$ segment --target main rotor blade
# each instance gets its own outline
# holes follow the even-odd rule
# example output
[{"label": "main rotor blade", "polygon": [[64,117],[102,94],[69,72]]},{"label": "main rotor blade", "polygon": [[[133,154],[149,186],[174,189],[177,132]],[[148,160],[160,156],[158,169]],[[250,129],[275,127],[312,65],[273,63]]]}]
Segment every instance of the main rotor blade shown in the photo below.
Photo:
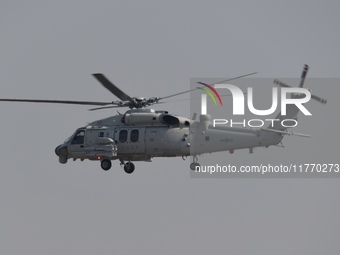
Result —
[{"label": "main rotor blade", "polygon": [[308,71],[309,70],[309,66],[305,64],[301,75],[301,79],[299,87],[302,88]]},{"label": "main rotor blade", "polygon": [[99,110],[113,108],[126,107],[128,106],[122,106],[117,105],[113,106],[108,106],[104,107],[92,108],[88,110],[90,111],[94,111]]},{"label": "main rotor blade", "polygon": [[41,103],[47,103],[62,104],[66,104],[85,105],[91,105],[102,106],[112,104],[112,102],[103,102],[85,101],[80,101],[62,100],[49,100],[31,99],[0,99],[0,101],[7,102],[22,102]]},{"label": "main rotor blade", "polygon": [[[167,96],[159,98],[159,100],[161,100],[172,97],[187,93],[197,90],[199,89],[197,88],[195,88],[193,89],[181,92]],[[232,78],[225,80],[215,83],[214,84],[218,84],[229,81],[241,78],[252,75],[257,74],[257,72],[255,72],[247,74]],[[213,85],[213,84],[209,84],[212,85]]]},{"label": "main rotor blade", "polygon": [[111,82],[102,74],[100,73],[96,73],[92,75],[103,85],[103,86],[120,99],[124,101],[129,101],[133,103],[134,101],[131,97],[126,94]]},{"label": "main rotor blade", "polygon": [[157,100],[162,100],[168,98],[176,96],[183,94],[188,93],[192,91],[198,90],[198,88],[195,88],[193,89],[181,92],[167,96],[163,97],[161,97]]},{"label": "main rotor blade", "polygon": [[[185,99],[181,99],[166,101],[166,103],[173,102],[187,101],[191,99],[192,100],[200,100],[200,98],[191,98],[193,99],[189,98],[183,98]],[[220,97],[232,96],[232,94],[223,94],[225,95],[220,95]],[[248,92],[244,92],[242,93],[246,95],[247,93]],[[161,102],[159,103],[163,103],[165,102]]]},{"label": "main rotor blade", "polygon": [[213,84],[218,84],[230,81],[241,78],[252,75],[257,74],[257,72],[255,72],[247,74],[232,78],[222,81],[215,83]]}]

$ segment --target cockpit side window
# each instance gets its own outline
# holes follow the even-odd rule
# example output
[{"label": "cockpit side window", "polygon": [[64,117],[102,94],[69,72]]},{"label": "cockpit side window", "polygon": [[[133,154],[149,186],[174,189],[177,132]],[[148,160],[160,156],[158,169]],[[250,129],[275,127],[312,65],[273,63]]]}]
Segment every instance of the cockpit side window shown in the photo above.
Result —
[{"label": "cockpit side window", "polygon": [[72,144],[83,144],[84,142],[85,131],[83,130],[79,130],[75,135],[71,143]]}]

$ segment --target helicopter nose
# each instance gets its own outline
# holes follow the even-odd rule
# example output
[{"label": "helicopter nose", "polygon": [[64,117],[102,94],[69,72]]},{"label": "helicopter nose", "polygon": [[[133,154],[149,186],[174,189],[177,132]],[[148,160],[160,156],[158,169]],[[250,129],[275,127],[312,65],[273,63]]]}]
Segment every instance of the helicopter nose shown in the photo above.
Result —
[{"label": "helicopter nose", "polygon": [[67,157],[68,153],[67,148],[67,146],[63,144],[62,144],[58,146],[57,146],[55,150],[56,155],[62,157]]},{"label": "helicopter nose", "polygon": [[67,145],[62,144],[60,145],[55,148],[55,152],[58,157],[59,155],[59,162],[63,164],[65,164],[67,162],[67,158],[68,154]]}]

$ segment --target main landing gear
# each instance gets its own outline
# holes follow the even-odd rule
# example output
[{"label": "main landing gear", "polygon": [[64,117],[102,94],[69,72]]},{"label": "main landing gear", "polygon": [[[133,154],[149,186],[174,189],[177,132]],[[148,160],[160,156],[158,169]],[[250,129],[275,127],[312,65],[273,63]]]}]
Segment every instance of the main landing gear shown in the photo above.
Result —
[{"label": "main landing gear", "polygon": [[129,174],[133,173],[135,169],[135,167],[133,163],[132,162],[128,162],[124,164],[124,171]]},{"label": "main landing gear", "polygon": [[130,174],[134,172],[135,168],[134,164],[130,161],[126,163],[123,163],[125,162],[121,159],[120,158],[121,165],[124,165],[124,171],[128,174]]},{"label": "main landing gear", "polygon": [[[135,169],[135,165],[131,162],[130,161],[126,163],[125,164],[123,160],[121,160],[121,165],[124,165],[124,171],[129,174],[133,173]],[[111,168],[112,164],[110,160],[108,159],[104,159],[102,160],[101,161],[101,167],[104,171],[108,171]]]}]

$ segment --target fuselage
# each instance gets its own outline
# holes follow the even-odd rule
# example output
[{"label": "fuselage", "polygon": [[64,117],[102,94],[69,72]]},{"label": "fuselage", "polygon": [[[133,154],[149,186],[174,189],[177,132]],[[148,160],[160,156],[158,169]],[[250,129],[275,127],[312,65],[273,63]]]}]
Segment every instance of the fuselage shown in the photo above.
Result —
[{"label": "fuselage", "polygon": [[125,115],[118,115],[92,122],[85,127],[77,129],[72,136],[61,145],[56,148],[56,153],[59,157],[60,163],[66,163],[68,158],[79,159],[101,160],[105,158],[112,160],[117,159],[124,161],[148,161],[155,157],[170,157],[196,155],[222,151],[231,151],[239,149],[250,148],[274,145],[281,141],[282,135],[262,130],[249,129],[243,128],[219,127],[213,127],[209,115],[201,115],[200,121],[193,121],[187,118],[171,115],[164,111],[157,112],[151,109],[128,110]]}]

